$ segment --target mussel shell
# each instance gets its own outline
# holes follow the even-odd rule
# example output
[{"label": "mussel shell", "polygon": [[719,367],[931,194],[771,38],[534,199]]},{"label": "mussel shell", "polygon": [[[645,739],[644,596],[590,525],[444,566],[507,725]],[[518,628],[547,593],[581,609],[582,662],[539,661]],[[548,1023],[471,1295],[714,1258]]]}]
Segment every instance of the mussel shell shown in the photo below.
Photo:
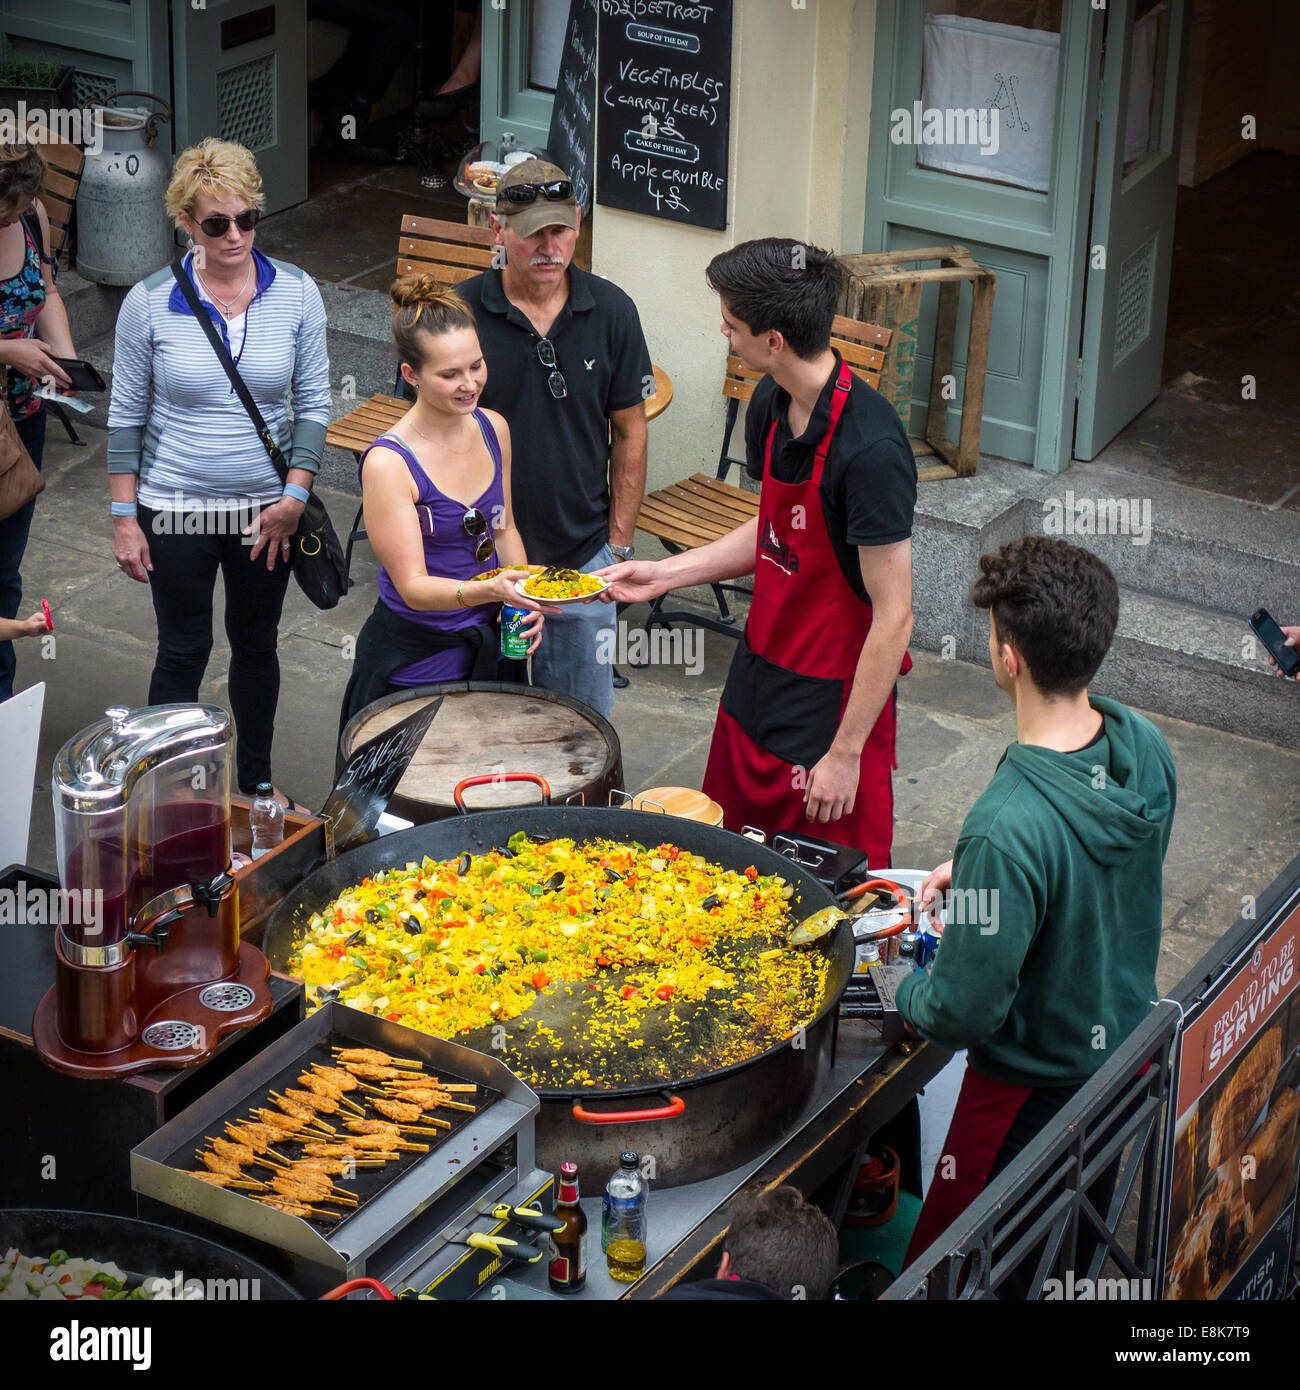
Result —
[{"label": "mussel shell", "polygon": [[507,847],[494,846],[492,851],[508,859],[512,859],[516,857],[515,852]]},{"label": "mussel shell", "polygon": [[546,891],[551,892],[555,891],[562,887],[565,881],[565,875],[562,871],[558,871],[547,879],[543,886]]},{"label": "mussel shell", "polygon": [[720,899],[715,895],[711,894],[703,900],[700,905],[703,910],[710,910],[720,905]]},{"label": "mussel shell", "polygon": [[404,924],[404,928],[407,933],[414,936],[423,934],[423,928],[417,918],[412,915],[408,915],[405,919]]},{"label": "mussel shell", "polygon": [[343,947],[350,947],[358,943],[363,935],[363,930],[359,929],[344,940]]},{"label": "mussel shell", "polygon": [[607,879],[610,883],[623,881],[623,876],[612,869],[606,868],[604,872]]},{"label": "mussel shell", "polygon": [[468,873],[471,863],[471,856],[468,851],[462,854],[457,866],[457,876],[462,877]]}]

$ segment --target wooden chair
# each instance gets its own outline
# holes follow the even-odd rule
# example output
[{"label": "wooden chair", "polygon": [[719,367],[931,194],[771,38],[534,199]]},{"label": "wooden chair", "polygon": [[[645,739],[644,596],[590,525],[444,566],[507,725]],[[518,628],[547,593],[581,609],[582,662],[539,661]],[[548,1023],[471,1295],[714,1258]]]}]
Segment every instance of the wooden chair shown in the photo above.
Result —
[{"label": "wooden chair", "polygon": [[[757,515],[759,504],[758,495],[724,481],[732,464],[744,464],[745,460],[728,453],[741,402],[749,402],[762,375],[746,367],[735,353],[731,353],[725,368],[722,393],[727,405],[724,433],[715,477],[698,473],[648,495],[642,502],[636,528],[656,538],[673,555],[711,543]],[[839,351],[857,377],[877,390],[892,334],[891,330],[836,314],[832,328],[831,345]],[[667,594],[653,600],[644,625],[647,632],[656,624],[670,626],[673,621],[691,622],[736,637],[735,618],[728,606],[725,591],[748,592],[735,585],[715,582],[711,586],[719,611],[718,619],[685,610],[665,612],[662,607]]]},{"label": "wooden chair", "polygon": [[[37,144],[47,163],[47,171],[37,196],[44,205],[49,222],[50,253],[58,266],[67,243],[72,223],[76,197],[85,157],[81,148],[74,144],[56,140],[43,140]],[[71,442],[82,447],[86,442],[75,432],[68,410],[57,402],[47,401],[46,406],[61,422]]]},{"label": "wooden chair", "polygon": [[[492,235],[489,229],[405,214],[401,220],[395,277],[415,273],[430,273],[443,283],[455,285],[480,273],[492,263]],[[377,393],[348,414],[331,423],[327,431],[325,443],[351,451],[358,460],[376,437],[388,430],[410,409],[414,398],[403,394],[405,388],[398,370],[391,395]],[[359,506],[346,544],[346,563],[349,569],[355,541],[367,538],[362,523],[363,509]]]}]

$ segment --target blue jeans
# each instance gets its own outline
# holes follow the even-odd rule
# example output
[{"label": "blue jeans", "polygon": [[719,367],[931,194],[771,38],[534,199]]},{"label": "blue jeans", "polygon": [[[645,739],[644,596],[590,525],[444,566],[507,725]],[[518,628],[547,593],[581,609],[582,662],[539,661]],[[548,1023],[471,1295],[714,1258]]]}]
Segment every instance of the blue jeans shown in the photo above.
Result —
[{"label": "blue jeans", "polygon": [[[10,516],[0,521],[0,618],[12,619],[18,617],[22,599],[20,568],[27,542],[35,506],[34,499]],[[44,407],[15,424],[20,437],[37,469],[41,468],[46,428],[46,412]],[[12,696],[16,665],[13,642],[0,642],[0,701]]]},{"label": "blue jeans", "polygon": [[[590,604],[576,604],[565,607],[559,616],[547,616],[541,642],[532,658],[532,684],[574,697],[608,719],[614,709],[613,661],[600,659],[601,633],[605,632],[604,646],[607,654],[612,654],[617,616],[616,605],[597,601]],[[578,567],[585,573],[617,563],[617,558],[606,543],[595,555]]]}]

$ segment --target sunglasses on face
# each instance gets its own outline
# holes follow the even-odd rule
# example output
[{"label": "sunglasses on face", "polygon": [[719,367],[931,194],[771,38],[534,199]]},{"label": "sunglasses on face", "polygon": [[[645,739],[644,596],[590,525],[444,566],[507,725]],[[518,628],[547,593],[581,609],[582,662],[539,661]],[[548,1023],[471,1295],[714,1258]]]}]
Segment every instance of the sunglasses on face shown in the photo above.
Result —
[{"label": "sunglasses on face", "polygon": [[463,528],[471,538],[479,537],[475,551],[475,562],[484,562],[494,551],[494,542],[486,518],[477,508],[471,507],[465,513],[462,519]]},{"label": "sunglasses on face", "polygon": [[563,375],[557,368],[557,360],[553,344],[547,337],[538,341],[536,348],[537,356],[542,365],[549,370],[548,384],[553,397],[558,400],[566,398],[568,394],[566,381]]},{"label": "sunglasses on face", "polygon": [[555,180],[541,184],[523,183],[507,186],[500,190],[500,194],[509,202],[520,205],[532,204],[540,196],[550,201],[570,201],[574,195],[573,183],[568,180]]},{"label": "sunglasses on face", "polygon": [[253,230],[259,219],[260,213],[258,209],[247,209],[233,218],[226,215],[216,215],[203,219],[199,224],[204,233],[210,237],[217,237],[225,235],[232,220],[241,232],[247,232]]}]

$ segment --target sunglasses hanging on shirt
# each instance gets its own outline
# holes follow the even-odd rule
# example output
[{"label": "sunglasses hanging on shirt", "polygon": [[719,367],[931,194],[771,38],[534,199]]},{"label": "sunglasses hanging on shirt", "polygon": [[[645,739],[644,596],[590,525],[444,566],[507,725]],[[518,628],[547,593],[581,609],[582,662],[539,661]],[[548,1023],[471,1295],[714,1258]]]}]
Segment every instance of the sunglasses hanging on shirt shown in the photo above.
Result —
[{"label": "sunglasses hanging on shirt", "polygon": [[557,367],[557,358],[553,344],[549,338],[543,338],[537,341],[536,350],[538,359],[545,368],[549,369],[548,385],[552,395],[557,400],[566,398],[568,394],[566,380]]},{"label": "sunglasses hanging on shirt", "polygon": [[471,507],[465,513],[462,519],[462,524],[467,534],[472,538],[478,537],[475,553],[475,562],[482,562],[492,555],[494,548],[494,540],[489,529],[487,520],[479,509]]},{"label": "sunglasses hanging on shirt", "polygon": [[227,215],[215,215],[204,219],[198,224],[208,237],[217,237],[225,235],[232,220],[241,232],[252,231],[260,218],[260,211],[254,208],[245,210],[233,218]]}]

